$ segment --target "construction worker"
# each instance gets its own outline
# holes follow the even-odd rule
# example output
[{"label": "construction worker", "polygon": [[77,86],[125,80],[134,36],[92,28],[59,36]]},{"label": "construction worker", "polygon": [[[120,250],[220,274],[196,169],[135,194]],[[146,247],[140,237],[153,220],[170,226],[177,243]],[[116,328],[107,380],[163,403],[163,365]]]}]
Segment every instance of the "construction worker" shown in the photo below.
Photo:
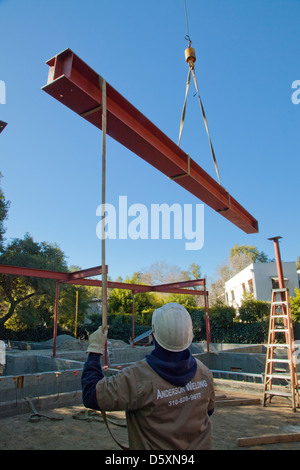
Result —
[{"label": "construction worker", "polygon": [[192,318],[182,305],[175,303],[168,303],[155,310],[152,317],[152,327],[155,344],[154,351],[144,359],[110,377],[104,377],[100,364],[100,357],[104,350],[108,328],[100,328],[90,335],[87,351],[89,354],[82,373],[82,394],[85,407],[97,410],[110,411],[125,410],[128,430],[129,446],[130,450],[190,450],[211,449],[212,435],[210,417],[214,408],[215,398],[212,374],[206,366],[192,356],[189,348],[193,337]]}]

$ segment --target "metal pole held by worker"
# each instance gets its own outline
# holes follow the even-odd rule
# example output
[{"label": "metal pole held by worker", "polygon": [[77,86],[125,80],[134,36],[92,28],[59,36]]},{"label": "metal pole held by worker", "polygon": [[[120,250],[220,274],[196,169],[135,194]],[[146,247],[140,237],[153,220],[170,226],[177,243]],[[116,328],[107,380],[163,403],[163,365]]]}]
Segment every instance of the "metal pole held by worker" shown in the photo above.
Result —
[{"label": "metal pole held by worker", "polygon": [[[102,230],[101,234],[102,242],[102,328],[107,327],[107,274],[106,270],[105,247],[105,235],[104,226],[105,228],[104,219],[105,206],[106,198],[105,199],[106,192],[106,140],[107,118],[106,93],[106,81],[101,77],[99,77],[99,83],[101,88],[102,98],[102,212]],[[106,341],[105,352],[105,365],[107,365],[108,360],[107,347],[107,343]]]}]

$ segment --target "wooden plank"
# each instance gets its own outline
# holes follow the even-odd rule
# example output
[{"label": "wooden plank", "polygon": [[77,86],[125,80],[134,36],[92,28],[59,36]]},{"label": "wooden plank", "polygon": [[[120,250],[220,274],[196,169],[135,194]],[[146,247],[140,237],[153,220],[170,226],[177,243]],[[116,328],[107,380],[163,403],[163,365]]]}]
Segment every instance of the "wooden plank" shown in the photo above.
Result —
[{"label": "wooden plank", "polygon": [[261,404],[261,400],[258,398],[244,399],[246,398],[237,399],[235,398],[231,399],[230,398],[226,399],[216,400],[216,407],[233,406],[240,406],[257,405]]},{"label": "wooden plank", "polygon": [[291,433],[289,434],[272,434],[257,436],[246,438],[239,438],[237,441],[239,447],[251,446],[268,444],[281,443],[296,442],[300,442],[300,433]]}]

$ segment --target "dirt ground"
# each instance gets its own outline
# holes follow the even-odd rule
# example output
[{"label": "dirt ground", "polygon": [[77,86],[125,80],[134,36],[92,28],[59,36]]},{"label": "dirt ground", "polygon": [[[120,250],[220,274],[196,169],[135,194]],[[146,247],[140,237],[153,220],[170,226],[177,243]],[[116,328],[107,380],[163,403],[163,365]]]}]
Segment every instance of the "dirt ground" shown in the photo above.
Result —
[{"label": "dirt ground", "polygon": [[[45,417],[34,423],[29,421],[30,414],[19,415],[0,419],[0,425],[1,433],[0,450],[120,450],[118,446],[113,440],[99,414],[92,416],[93,420],[73,419],[77,418],[84,418],[84,406],[72,406],[63,408],[58,408],[42,412],[48,416],[59,416],[65,419],[58,421],[51,421]],[[238,438],[267,434],[300,432],[300,409],[294,413],[285,399],[275,399],[271,406],[264,407],[260,405],[217,407],[212,417],[213,439],[213,450],[300,450],[300,442],[263,445],[252,447],[238,447],[237,442]],[[110,424],[110,428],[118,441],[125,445],[128,445],[126,428]],[[124,412],[114,412],[109,415],[116,422],[124,424]],[[252,397],[249,394],[225,391],[226,397]],[[216,395],[220,395],[222,391],[218,390]]]}]

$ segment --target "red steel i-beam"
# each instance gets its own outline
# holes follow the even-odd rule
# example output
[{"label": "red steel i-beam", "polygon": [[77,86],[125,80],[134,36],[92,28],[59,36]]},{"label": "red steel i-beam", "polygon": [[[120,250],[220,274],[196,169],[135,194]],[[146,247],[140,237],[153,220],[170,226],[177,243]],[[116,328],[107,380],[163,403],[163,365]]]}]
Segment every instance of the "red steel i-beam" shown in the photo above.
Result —
[{"label": "red steel i-beam", "polygon": [[[258,233],[258,221],[245,209],[220,185],[178,146],[112,87],[107,82],[106,93],[107,121],[106,133],[177,183],[238,227],[247,233]],[[70,49],[66,49],[46,62],[49,66],[48,82],[42,89],[98,128],[102,129],[102,114],[101,110],[102,96],[100,86],[101,77],[75,54]]]}]

